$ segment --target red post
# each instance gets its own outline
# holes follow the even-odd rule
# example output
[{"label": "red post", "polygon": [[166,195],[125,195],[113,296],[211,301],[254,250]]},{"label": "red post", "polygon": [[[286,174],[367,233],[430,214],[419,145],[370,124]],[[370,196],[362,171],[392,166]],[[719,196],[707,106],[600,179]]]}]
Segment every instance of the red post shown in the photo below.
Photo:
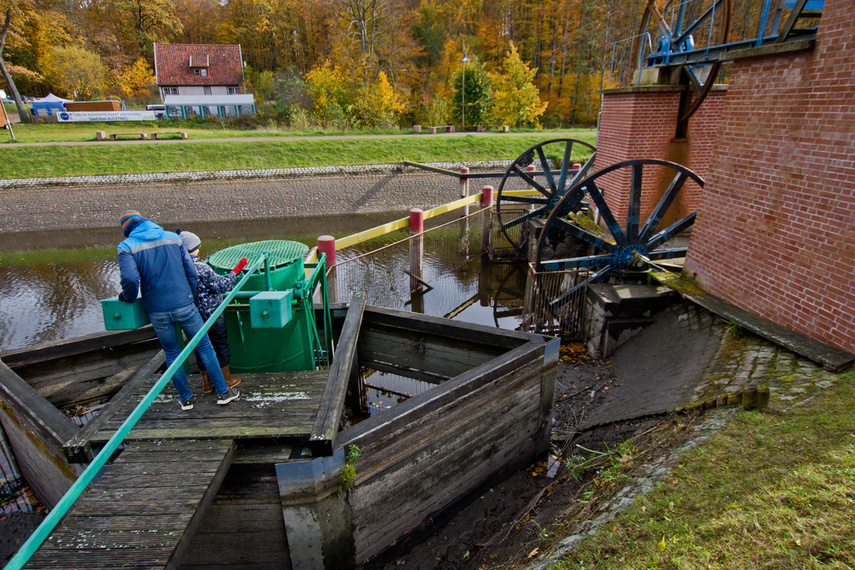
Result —
[{"label": "red post", "polygon": [[411,235],[421,233],[424,231],[424,211],[418,208],[411,208],[409,215],[409,230]]},{"label": "red post", "polygon": [[489,185],[482,187],[481,207],[489,207],[493,205],[494,187]]},{"label": "red post", "polygon": [[[469,181],[468,177],[460,177],[461,189],[461,195],[460,193],[461,198],[469,196]],[[464,166],[460,170],[461,174],[469,174],[470,171],[469,168]]]},{"label": "red post", "polygon": [[423,277],[424,223],[424,211],[418,208],[414,208],[410,209],[409,228],[411,239],[409,240],[410,248],[410,292],[419,291],[422,286],[420,281]]},{"label": "red post", "polygon": [[326,266],[328,269],[336,265],[336,252],[335,237],[328,235],[321,235],[317,241],[317,247],[319,254],[322,253],[326,255]]}]

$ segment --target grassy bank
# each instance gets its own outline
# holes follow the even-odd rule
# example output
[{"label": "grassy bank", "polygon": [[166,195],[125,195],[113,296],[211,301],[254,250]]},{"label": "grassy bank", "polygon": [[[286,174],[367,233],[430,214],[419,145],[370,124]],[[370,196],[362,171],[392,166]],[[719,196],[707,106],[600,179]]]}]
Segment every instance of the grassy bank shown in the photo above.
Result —
[{"label": "grassy bank", "polygon": [[[247,139],[216,142],[193,142],[184,140],[180,143],[114,144],[26,146],[0,145],[0,178],[28,178],[39,177],[218,170],[260,169],[318,166],[398,163],[405,160],[418,162],[503,160],[515,158],[531,145],[559,136],[554,133],[540,132],[521,135],[474,136],[470,135],[457,137],[399,136],[336,138],[325,137],[313,139],[263,141]],[[594,144],[594,134],[580,134],[573,137]],[[75,131],[71,130],[67,133],[70,138]]]},{"label": "grassy bank", "polygon": [[706,444],[688,453],[678,468],[648,494],[635,501],[631,507],[578,546],[559,563],[548,566],[555,569],[627,569],[656,568],[681,569],[717,568],[724,569],[799,569],[855,567],[855,381],[855,371],[840,375],[840,382],[820,392],[800,406],[771,408],[764,412],[742,412]]}]

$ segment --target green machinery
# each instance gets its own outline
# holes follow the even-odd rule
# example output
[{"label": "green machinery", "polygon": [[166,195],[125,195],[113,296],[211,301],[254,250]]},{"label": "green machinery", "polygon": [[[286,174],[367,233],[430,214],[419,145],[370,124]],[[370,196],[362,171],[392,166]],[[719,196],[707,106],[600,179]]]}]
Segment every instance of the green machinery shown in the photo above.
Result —
[{"label": "green machinery", "polygon": [[[317,263],[303,264],[309,247],[299,242],[270,240],[231,246],[212,255],[206,262],[219,274],[225,275],[245,256],[251,263],[261,256],[266,257],[261,270],[250,278],[223,312],[231,349],[231,368],[237,371],[251,373],[311,370],[328,366],[332,356],[332,340],[324,256],[320,255]],[[316,294],[322,305],[323,321],[323,340],[318,331],[314,301]]]}]

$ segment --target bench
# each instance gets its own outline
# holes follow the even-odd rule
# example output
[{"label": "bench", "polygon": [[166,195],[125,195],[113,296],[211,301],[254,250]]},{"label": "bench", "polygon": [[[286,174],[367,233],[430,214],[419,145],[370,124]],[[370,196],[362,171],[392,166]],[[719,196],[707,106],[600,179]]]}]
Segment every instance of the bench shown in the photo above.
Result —
[{"label": "bench", "polygon": [[498,130],[502,132],[509,132],[509,126],[505,125],[476,125],[476,132],[484,132],[490,129],[494,129]]},{"label": "bench", "polygon": [[443,126],[432,126],[428,127],[429,134],[436,134],[437,130],[444,130],[450,133],[455,133],[455,125],[445,125]]},{"label": "bench", "polygon": [[187,132],[156,132],[151,134],[152,139],[158,139],[162,137],[171,137],[176,136],[182,139],[187,139]]},{"label": "bench", "polygon": [[112,133],[108,135],[110,140],[114,141],[118,140],[118,137],[132,137],[139,138],[143,140],[148,140],[148,133]]}]

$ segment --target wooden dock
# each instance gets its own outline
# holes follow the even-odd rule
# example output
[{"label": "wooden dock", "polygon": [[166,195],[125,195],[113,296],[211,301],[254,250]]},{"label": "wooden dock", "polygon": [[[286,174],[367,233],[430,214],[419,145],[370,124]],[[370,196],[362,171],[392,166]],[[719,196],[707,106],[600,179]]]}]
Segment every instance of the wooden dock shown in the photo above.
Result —
[{"label": "wooden dock", "polygon": [[[132,431],[121,430],[126,447],[93,480],[22,567],[29,568],[266,568],[344,568],[366,563],[419,526],[451,507],[490,477],[515,471],[547,451],[559,344],[557,339],[372,307],[356,296],[352,304],[333,310],[333,328],[337,341],[334,361],[328,370],[241,374],[240,399],[219,407],[214,395],[201,395],[201,377],[189,375],[195,409],[181,412],[174,389],[168,385],[140,417],[130,413],[156,383],[163,356],[140,362],[128,381],[84,428],[78,429],[10,369],[6,369],[4,427],[27,418],[48,434],[26,447],[36,429],[21,429],[15,440],[35,469],[56,464],[58,475],[93,459],[129,417],[139,417]],[[383,413],[341,429],[346,410],[367,414],[363,371],[386,372],[435,384],[432,388]],[[362,450],[353,480],[345,487],[340,477],[350,445]],[[52,453],[32,459],[41,442],[48,442]],[[45,413],[32,415],[33,402]]]},{"label": "wooden dock", "polygon": [[[232,463],[238,439],[266,439],[308,445],[325,400],[329,370],[241,375],[240,398],[225,406],[217,405],[215,394],[201,394],[201,379],[197,374],[188,377],[194,396],[194,409],[181,411],[175,390],[170,386],[157,398],[125,439],[127,447],[73,507],[25,568],[128,568],[174,568],[183,560],[196,532]],[[140,400],[157,381],[160,375],[141,375],[112,400],[67,446],[92,451],[104,445],[127,418]]]},{"label": "wooden dock", "polygon": [[83,496],[27,564],[26,568],[105,568],[128,567],[173,568],[179,565],[204,514],[220,486],[231,464],[235,447],[234,440],[196,440],[135,442],[128,447],[93,486],[90,492]]}]

